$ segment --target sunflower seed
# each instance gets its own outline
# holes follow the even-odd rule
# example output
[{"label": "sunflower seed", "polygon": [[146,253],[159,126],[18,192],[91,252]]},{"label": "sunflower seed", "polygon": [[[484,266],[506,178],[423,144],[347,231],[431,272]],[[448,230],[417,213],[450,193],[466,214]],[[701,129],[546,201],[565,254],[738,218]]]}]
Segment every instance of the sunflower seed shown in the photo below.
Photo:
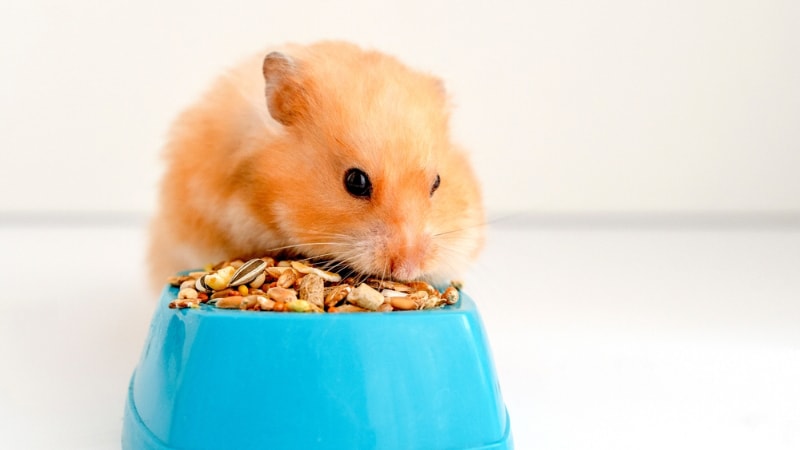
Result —
[{"label": "sunflower seed", "polygon": [[199,292],[200,292],[210,293],[214,291],[209,287],[206,284],[205,280],[207,276],[208,275],[204,275],[202,276],[196,280],[195,285],[195,289]]},{"label": "sunflower seed", "polygon": [[260,259],[252,259],[240,266],[233,275],[229,284],[230,287],[235,287],[249,283],[255,280],[264,271],[268,263]]}]

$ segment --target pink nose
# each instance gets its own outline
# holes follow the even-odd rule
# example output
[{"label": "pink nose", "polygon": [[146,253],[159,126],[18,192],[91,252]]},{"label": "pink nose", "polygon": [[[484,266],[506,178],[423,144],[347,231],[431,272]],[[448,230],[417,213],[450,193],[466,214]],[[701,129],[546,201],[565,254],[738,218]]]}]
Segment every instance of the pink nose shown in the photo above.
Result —
[{"label": "pink nose", "polygon": [[392,277],[401,280],[409,280],[417,278],[422,275],[422,268],[427,249],[427,244],[425,239],[419,239],[413,244],[400,246],[393,249],[389,249],[390,253],[389,261],[389,268]]},{"label": "pink nose", "polygon": [[390,263],[391,265],[391,277],[400,280],[410,280],[419,277],[421,271],[419,263],[405,259],[392,259]]}]

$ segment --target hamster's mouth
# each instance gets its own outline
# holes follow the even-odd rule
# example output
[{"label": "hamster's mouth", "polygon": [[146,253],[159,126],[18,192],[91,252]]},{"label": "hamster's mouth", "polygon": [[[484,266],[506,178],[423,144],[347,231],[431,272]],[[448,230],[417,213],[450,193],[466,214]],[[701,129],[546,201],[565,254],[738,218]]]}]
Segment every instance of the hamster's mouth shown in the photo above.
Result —
[{"label": "hamster's mouth", "polygon": [[334,258],[328,258],[317,256],[312,256],[300,253],[301,254],[294,254],[293,259],[302,261],[306,261],[323,270],[338,274],[343,278],[362,278],[375,276],[371,274],[365,274],[358,271],[345,262]]},{"label": "hamster's mouth", "polygon": [[334,258],[328,258],[316,256],[310,256],[303,254],[298,254],[293,258],[303,261],[307,261],[324,270],[338,274],[344,279],[351,278],[355,280],[364,281],[370,279],[384,281],[408,282],[413,281],[425,281],[425,277],[420,276],[414,277],[402,277],[394,276],[392,272],[388,270],[381,273],[371,270],[359,270],[352,265],[345,261]]}]

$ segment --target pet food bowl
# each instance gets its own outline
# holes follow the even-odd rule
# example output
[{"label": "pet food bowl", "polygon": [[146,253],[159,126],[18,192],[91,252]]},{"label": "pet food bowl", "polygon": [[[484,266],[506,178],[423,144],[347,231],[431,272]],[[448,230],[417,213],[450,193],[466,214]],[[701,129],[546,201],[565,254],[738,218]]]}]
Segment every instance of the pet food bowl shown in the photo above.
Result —
[{"label": "pet food bowl", "polygon": [[435,310],[401,312],[318,314],[260,312],[216,309],[205,305],[197,309],[173,310],[166,305],[177,296],[177,288],[165,288],[155,313],[143,353],[131,379],[124,416],[122,443],[125,449],[352,449],[409,450],[465,449],[502,450],[513,448],[509,420],[501,395],[484,330],[474,302],[463,293],[458,304]]}]

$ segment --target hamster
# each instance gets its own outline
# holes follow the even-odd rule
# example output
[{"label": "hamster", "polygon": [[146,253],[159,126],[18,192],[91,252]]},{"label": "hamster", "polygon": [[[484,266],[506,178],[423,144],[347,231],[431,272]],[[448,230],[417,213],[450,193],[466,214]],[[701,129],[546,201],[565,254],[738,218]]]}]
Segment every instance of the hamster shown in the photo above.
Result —
[{"label": "hamster", "polygon": [[460,275],[476,257],[484,241],[484,210],[478,181],[464,151],[451,141],[449,129],[449,100],[440,80],[409,68],[390,56],[342,42],[322,42],[309,45],[288,45],[249,58],[216,80],[202,98],[178,117],[172,127],[164,153],[167,166],[162,182],[158,208],[150,227],[149,262],[153,285],[162,285],[167,275],[234,257],[262,256],[280,251],[285,255],[330,261],[330,269],[347,269],[365,275],[403,280],[422,279],[440,283]]}]

